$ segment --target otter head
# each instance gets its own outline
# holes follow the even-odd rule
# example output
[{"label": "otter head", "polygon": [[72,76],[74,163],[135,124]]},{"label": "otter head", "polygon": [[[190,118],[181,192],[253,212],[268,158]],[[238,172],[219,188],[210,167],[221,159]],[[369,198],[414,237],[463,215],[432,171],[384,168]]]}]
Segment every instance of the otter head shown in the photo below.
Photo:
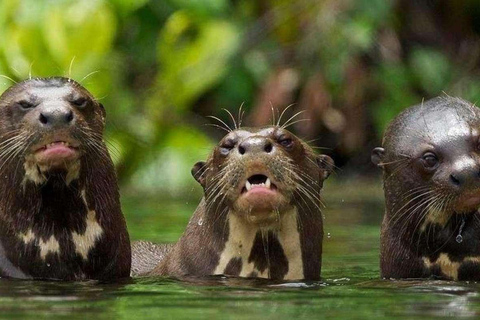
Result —
[{"label": "otter head", "polygon": [[101,136],[104,128],[105,111],[102,105],[85,89],[75,81],[65,78],[40,78],[23,81],[9,88],[0,98],[0,134],[2,138],[1,157],[6,162],[20,163],[25,171],[24,182],[42,183],[51,175],[63,175],[67,184],[78,177],[82,155],[90,150],[94,150],[102,140]]},{"label": "otter head", "polygon": [[333,167],[333,160],[325,155],[316,155],[310,147],[291,133],[280,127],[274,126],[259,129],[251,128],[241,128],[228,133],[214,149],[207,162],[199,162],[193,167],[192,174],[203,187],[208,211],[218,215],[223,214],[227,211],[245,219],[249,223],[260,225],[271,225],[278,221],[279,216],[299,205],[317,209],[320,203],[319,194],[323,182],[329,175]]},{"label": "otter head", "polygon": [[395,118],[386,131],[382,148],[373,149],[372,161],[383,169],[387,208],[400,218],[407,213],[410,219],[432,219],[432,211],[434,219],[430,222],[440,223],[454,214],[464,214],[474,212],[480,207],[480,110],[471,104],[458,98],[446,97],[437,97],[422,104],[411,107]]}]

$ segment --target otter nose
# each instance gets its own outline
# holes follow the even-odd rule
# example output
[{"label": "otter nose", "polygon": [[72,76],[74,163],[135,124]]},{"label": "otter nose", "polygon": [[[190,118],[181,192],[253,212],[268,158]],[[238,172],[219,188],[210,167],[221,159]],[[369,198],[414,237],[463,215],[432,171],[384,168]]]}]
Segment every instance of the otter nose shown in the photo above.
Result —
[{"label": "otter nose", "polygon": [[479,167],[476,162],[472,159],[465,159],[454,164],[453,169],[450,175],[450,182],[454,185],[460,187],[467,185],[471,185],[480,184],[480,171]]},{"label": "otter nose", "polygon": [[268,139],[263,137],[250,137],[252,138],[248,138],[239,144],[238,148],[238,152],[242,155],[244,155],[252,153],[271,153],[273,150],[273,146],[272,142]]},{"label": "otter nose", "polygon": [[42,110],[39,115],[39,121],[43,126],[54,127],[60,127],[69,125],[73,121],[74,115],[71,109],[64,107],[50,107]]}]

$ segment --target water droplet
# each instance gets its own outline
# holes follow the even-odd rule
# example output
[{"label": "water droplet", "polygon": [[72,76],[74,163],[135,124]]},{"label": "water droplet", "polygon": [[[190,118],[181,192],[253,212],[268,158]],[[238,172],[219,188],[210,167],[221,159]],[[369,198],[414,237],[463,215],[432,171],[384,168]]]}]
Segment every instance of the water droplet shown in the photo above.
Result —
[{"label": "water droplet", "polygon": [[456,240],[457,243],[462,243],[463,241],[463,237],[461,235],[457,235]]},{"label": "water droplet", "polygon": [[52,266],[48,263],[46,264],[48,268],[49,267]]},{"label": "water droplet", "polygon": [[331,234],[329,233],[327,233],[327,238],[330,239],[331,238]]},{"label": "water droplet", "polygon": [[198,222],[198,225],[201,226],[203,225],[203,220],[201,217]]},{"label": "water droplet", "polygon": [[344,203],[345,201],[346,200],[342,199],[341,202]]}]

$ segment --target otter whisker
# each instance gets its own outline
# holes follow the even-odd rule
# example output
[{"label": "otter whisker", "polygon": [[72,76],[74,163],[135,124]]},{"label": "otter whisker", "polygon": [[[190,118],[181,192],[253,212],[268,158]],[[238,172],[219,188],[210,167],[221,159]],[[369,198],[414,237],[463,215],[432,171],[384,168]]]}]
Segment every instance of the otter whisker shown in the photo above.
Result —
[{"label": "otter whisker", "polygon": [[18,136],[15,137],[6,141],[4,141],[0,147],[0,153],[1,153],[6,150],[19,143],[19,141],[22,141],[24,137]]},{"label": "otter whisker", "polygon": [[[403,212],[401,211],[405,208],[411,203],[416,200],[423,197],[434,194],[434,190],[429,190],[427,191],[423,190],[418,192],[421,194],[417,194],[399,209],[393,212],[389,220],[393,223],[392,228],[396,223],[396,222],[400,220],[401,216],[402,217],[413,210],[416,210],[417,207],[419,207],[431,199],[429,197],[422,199],[420,203],[416,207],[414,206]],[[398,213],[399,214],[401,215],[397,217]]]},{"label": "otter whisker", "polygon": [[[272,119],[271,125],[274,126],[275,126],[276,120],[275,122],[276,115],[274,107],[271,101],[269,101],[270,107],[272,113],[272,117],[271,121]],[[278,112],[278,109],[277,110]]]},{"label": "otter whisker", "polygon": [[277,123],[276,121],[276,126],[279,127],[280,127],[280,124],[283,117],[286,111],[291,108],[291,107],[295,105],[295,103],[293,103],[284,108],[278,119]]},{"label": "otter whisker", "polygon": [[[13,155],[12,159],[19,157],[17,156],[24,153],[30,148],[31,142],[29,143],[24,143],[24,144],[23,148],[18,148],[17,152]],[[18,170],[18,168],[21,164],[21,161],[17,161],[17,164],[14,173],[14,181],[15,181]],[[27,136],[26,136],[24,140],[27,141],[35,134],[33,133],[32,133]],[[1,172],[1,167],[0,170]]]},{"label": "otter whisker", "polygon": [[304,119],[299,119],[288,124],[289,125],[284,125],[283,128],[286,129],[292,126],[297,123],[306,121],[310,121],[312,119],[306,118]]},{"label": "otter whisker", "polygon": [[[217,205],[217,210],[219,209],[218,208],[224,200],[227,194],[226,189],[226,188],[229,184],[229,181],[224,178],[225,179],[221,179],[212,185],[212,187],[207,189],[205,193],[206,195],[206,199],[209,204],[207,207],[209,212],[210,207],[214,205]],[[222,198],[218,202],[217,204],[217,201],[221,196]],[[213,199],[212,197],[213,194]]]},{"label": "otter whisker", "polygon": [[[447,244],[455,235],[456,234],[455,230],[453,230],[449,237],[446,240],[441,246],[434,251],[434,254],[442,250]],[[452,199],[453,201],[453,198]]]},{"label": "otter whisker", "polygon": [[[417,234],[417,231],[421,223],[424,222],[427,216],[437,205],[440,199],[440,195],[436,195],[436,196],[431,198],[429,202],[422,210],[418,216],[419,216],[418,221],[412,232],[412,242],[416,236],[417,240],[417,246],[416,244],[417,251],[417,255],[419,251],[421,247],[420,248],[420,244],[421,238],[422,240],[421,234]],[[428,234],[427,236],[427,247],[428,245]],[[431,225],[429,225],[429,226],[431,230]]]},{"label": "otter whisker", "polygon": [[[316,159],[311,159],[310,157],[306,157],[307,161],[308,160],[316,166],[319,166]],[[328,165],[331,165],[335,170],[342,171],[342,168],[341,168],[337,166],[333,163],[331,163]],[[328,164],[325,159],[319,159],[321,164]],[[336,174],[336,172],[334,171],[331,172],[334,174]]]},{"label": "otter whisker", "polygon": [[207,174],[208,170],[208,163],[204,163],[200,168],[199,171],[194,174],[193,177],[197,180],[204,177]]},{"label": "otter whisker", "polygon": [[[396,223],[406,216],[408,217],[419,208],[426,204],[435,196],[433,192],[428,192],[422,191],[422,193],[418,194],[407,202],[411,203],[417,199],[420,199],[420,202],[411,207],[410,207],[406,210],[402,210],[407,206],[404,206],[400,209],[396,210],[392,215],[389,220],[392,222],[392,227],[394,227]],[[420,198],[425,197],[427,198],[422,199]]]},{"label": "otter whisker", "polygon": [[411,158],[401,158],[403,159],[399,159],[388,162],[380,162],[378,165],[379,167],[383,167],[387,165],[399,163],[410,159]]},{"label": "otter whisker", "polygon": [[94,71],[93,71],[89,73],[80,80],[79,83],[83,83],[83,81],[84,81],[91,76],[95,74],[101,72],[98,70]]},{"label": "otter whisker", "polygon": [[[310,199],[312,203],[316,206],[318,210],[321,210],[321,206],[325,207],[319,196],[316,195],[317,191],[310,190],[309,184],[300,176],[294,171],[291,169],[285,166],[285,169],[289,172],[295,177],[296,176],[295,180],[297,180],[297,188],[300,193],[298,194],[303,193],[306,197],[307,195],[307,199]],[[306,179],[310,179],[312,182],[316,182],[309,177]]]},{"label": "otter whisker", "polygon": [[300,198],[307,208],[309,209],[310,213],[314,213],[315,214],[317,212],[313,212],[309,203],[312,204],[320,211],[321,210],[320,207],[311,201],[309,202],[306,199],[305,201],[304,195],[305,197],[306,195],[308,200],[308,196],[307,195],[301,192],[296,190],[295,192]]},{"label": "otter whisker", "polygon": [[33,79],[32,78],[32,69],[35,61],[32,61],[29,67],[29,80]]},{"label": "otter whisker", "polygon": [[[320,192],[316,190],[314,191],[313,191],[303,185],[300,184],[296,187],[305,194],[315,205],[320,211],[321,207],[325,208],[325,204],[321,201],[319,193]],[[317,193],[317,191],[318,192],[318,196]]]},{"label": "otter whisker", "polygon": [[[399,231],[399,235],[403,238],[408,230],[410,231],[412,236],[415,236],[415,227],[412,231],[409,227],[409,223],[413,221],[410,220],[417,214],[418,210],[421,210],[420,215],[420,219],[417,221],[421,222],[423,216],[429,212],[429,209],[432,203],[435,203],[437,195],[433,195],[433,196],[423,199],[420,203],[406,211],[391,225],[391,229],[395,228],[395,226],[398,222],[403,220],[403,224],[400,227]],[[403,218],[402,220],[399,218]]]},{"label": "otter whisker", "polygon": [[230,131],[227,129],[223,127],[216,124],[205,124],[206,126],[210,126],[218,128],[225,131],[229,133]]},{"label": "otter whisker", "polygon": [[209,118],[213,119],[217,121],[223,125],[224,125],[227,130],[228,128],[227,132],[231,132],[233,131],[231,127],[227,125],[224,121],[219,118],[215,116],[207,116],[207,118]]},{"label": "otter whisker", "polygon": [[17,70],[19,69],[17,69],[12,66],[8,67],[13,71],[18,78],[22,78],[24,76]]},{"label": "otter whisker", "polygon": [[238,120],[237,118],[238,124],[238,128],[242,128],[241,127],[242,124],[245,111],[243,109],[244,103],[243,101],[239,108],[238,113]]},{"label": "otter whisker", "polygon": [[25,141],[30,138],[33,134],[31,134],[27,136],[23,135],[18,135],[19,138],[13,142],[0,153],[0,157],[3,161],[3,162],[0,167],[0,172],[7,163],[13,159],[14,159],[22,152],[24,152],[24,148],[21,148],[22,146],[25,147]]},{"label": "otter whisker", "polygon": [[303,110],[301,111],[300,111],[295,114],[286,121],[281,127],[283,129],[285,129],[291,125],[291,121],[297,117],[298,116],[304,113],[305,112],[307,111]]},{"label": "otter whisker", "polygon": [[235,131],[237,129],[238,129],[237,123],[233,115],[228,109],[222,108],[222,111],[223,109],[226,113],[227,112],[231,119],[233,123]]},{"label": "otter whisker", "polygon": [[71,79],[71,73],[73,64],[75,59],[75,55],[74,55],[71,60],[69,65],[68,74],[68,79]]},{"label": "otter whisker", "polygon": [[398,165],[389,176],[385,177],[385,181],[388,181],[394,177],[395,177],[395,175],[401,171],[406,168],[410,165],[410,161],[405,161],[407,162],[403,163],[398,164]]},{"label": "otter whisker", "polygon": [[1,74],[0,73],[0,77],[3,78],[4,78],[16,84],[18,84],[16,83],[18,82],[13,79],[5,75]]}]

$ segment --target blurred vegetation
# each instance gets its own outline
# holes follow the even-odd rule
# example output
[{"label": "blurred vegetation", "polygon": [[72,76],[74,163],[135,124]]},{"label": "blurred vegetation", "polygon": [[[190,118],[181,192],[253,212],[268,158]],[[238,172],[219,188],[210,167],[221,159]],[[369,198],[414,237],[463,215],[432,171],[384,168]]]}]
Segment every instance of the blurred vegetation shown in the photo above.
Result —
[{"label": "blurred vegetation", "polygon": [[340,176],[369,172],[370,149],[379,143],[386,124],[402,109],[445,92],[474,102],[480,99],[479,61],[480,57],[480,5],[479,1],[337,0],[265,0],[255,1],[201,0],[0,0],[0,75],[0,92],[13,84],[5,77],[20,80],[30,77],[61,75],[72,77],[89,89],[107,107],[108,125],[106,134],[124,189],[155,194],[162,191],[171,196],[180,196],[195,189],[189,171],[195,162],[206,157],[212,145],[223,133],[205,125],[207,114],[229,121],[222,107],[236,113],[242,103],[247,111],[246,125],[264,125],[271,122],[271,106],[281,111],[291,103],[296,104],[286,112],[291,115],[301,110],[310,121],[297,123],[292,130],[333,156],[339,166],[346,168]]}]

